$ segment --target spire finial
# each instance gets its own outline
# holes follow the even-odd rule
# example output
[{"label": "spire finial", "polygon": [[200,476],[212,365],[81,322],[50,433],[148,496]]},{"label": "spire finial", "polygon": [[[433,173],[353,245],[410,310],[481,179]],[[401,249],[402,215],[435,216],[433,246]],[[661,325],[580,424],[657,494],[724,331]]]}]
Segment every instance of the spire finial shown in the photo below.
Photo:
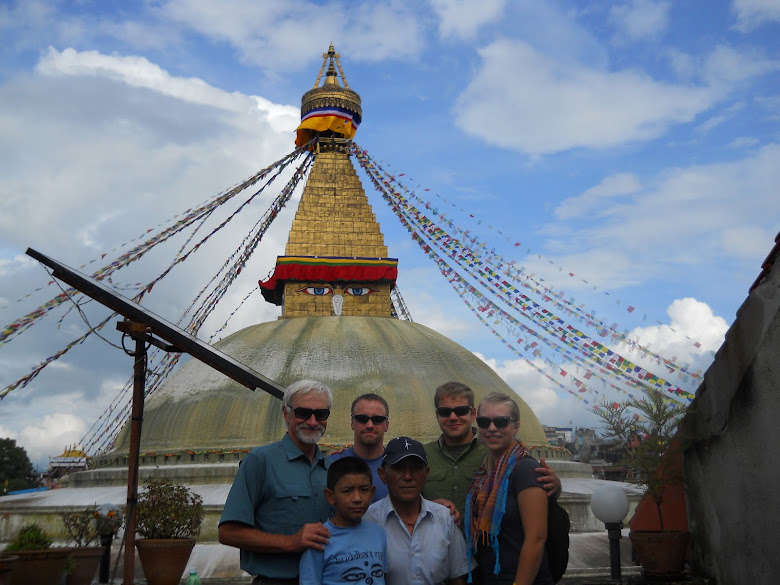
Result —
[{"label": "spire finial", "polygon": [[338,67],[338,73],[341,77],[343,81],[345,89],[349,89],[349,85],[342,69],[340,62],[340,54],[336,52],[333,44],[331,41],[328,51],[322,54],[323,62],[318,75],[312,88],[318,88],[326,63],[328,64],[328,69],[326,75],[326,84],[333,84],[338,85],[336,69]]}]

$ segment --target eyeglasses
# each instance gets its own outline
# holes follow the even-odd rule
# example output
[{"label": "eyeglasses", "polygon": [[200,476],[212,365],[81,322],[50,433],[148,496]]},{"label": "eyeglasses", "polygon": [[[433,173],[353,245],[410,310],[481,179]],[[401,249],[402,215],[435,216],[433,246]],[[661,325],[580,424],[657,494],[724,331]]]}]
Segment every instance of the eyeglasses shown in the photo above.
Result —
[{"label": "eyeglasses", "polygon": [[330,409],[315,409],[300,407],[292,409],[296,418],[300,420],[308,420],[313,415],[316,421],[324,421],[328,419],[331,413]]},{"label": "eyeglasses", "polygon": [[482,416],[476,416],[476,422],[479,428],[484,429],[488,429],[492,422],[495,426],[495,427],[500,429],[507,427],[510,422],[516,422],[516,420],[508,416],[498,416],[493,418]]},{"label": "eyeglasses", "polygon": [[472,411],[472,407],[465,405],[452,408],[448,407],[440,407],[436,408],[436,411],[439,416],[445,418],[449,417],[453,412],[458,416],[466,416]]},{"label": "eyeglasses", "polygon": [[372,416],[361,414],[353,415],[352,414],[352,418],[356,421],[361,424],[367,424],[370,419],[375,426],[384,423],[388,418],[388,416],[378,415],[372,415]]}]

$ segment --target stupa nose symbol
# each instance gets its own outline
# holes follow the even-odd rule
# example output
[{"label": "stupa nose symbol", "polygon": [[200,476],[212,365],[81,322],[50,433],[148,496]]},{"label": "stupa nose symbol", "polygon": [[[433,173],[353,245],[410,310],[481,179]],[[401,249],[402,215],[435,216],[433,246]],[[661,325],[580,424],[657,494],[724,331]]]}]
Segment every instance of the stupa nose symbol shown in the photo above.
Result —
[{"label": "stupa nose symbol", "polygon": [[335,316],[341,316],[342,310],[344,299],[342,295],[333,295],[332,303]]}]

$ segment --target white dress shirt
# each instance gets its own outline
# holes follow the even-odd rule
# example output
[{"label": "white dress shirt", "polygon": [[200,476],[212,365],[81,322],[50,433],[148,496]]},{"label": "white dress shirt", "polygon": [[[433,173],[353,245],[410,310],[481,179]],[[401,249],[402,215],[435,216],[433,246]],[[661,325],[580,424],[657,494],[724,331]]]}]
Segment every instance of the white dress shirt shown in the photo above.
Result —
[{"label": "white dress shirt", "polygon": [[440,585],[451,579],[468,574],[468,564],[465,539],[455,523],[449,509],[421,497],[421,509],[411,535],[387,496],[371,505],[363,519],[384,526],[387,536],[387,553],[385,583],[389,585]]}]

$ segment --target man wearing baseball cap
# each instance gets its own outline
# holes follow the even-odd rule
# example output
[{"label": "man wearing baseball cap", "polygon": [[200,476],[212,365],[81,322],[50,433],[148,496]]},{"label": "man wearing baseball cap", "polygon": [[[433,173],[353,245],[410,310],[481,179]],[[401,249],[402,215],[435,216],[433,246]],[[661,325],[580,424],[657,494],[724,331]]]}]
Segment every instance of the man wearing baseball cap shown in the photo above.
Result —
[{"label": "man wearing baseball cap", "polygon": [[387,485],[388,495],[370,506],[364,518],[385,528],[387,536],[387,551],[385,583],[389,585],[463,585],[469,569],[464,538],[448,508],[423,498],[421,493],[429,471],[425,449],[421,443],[408,437],[397,437],[387,444],[379,471],[380,479]]}]

